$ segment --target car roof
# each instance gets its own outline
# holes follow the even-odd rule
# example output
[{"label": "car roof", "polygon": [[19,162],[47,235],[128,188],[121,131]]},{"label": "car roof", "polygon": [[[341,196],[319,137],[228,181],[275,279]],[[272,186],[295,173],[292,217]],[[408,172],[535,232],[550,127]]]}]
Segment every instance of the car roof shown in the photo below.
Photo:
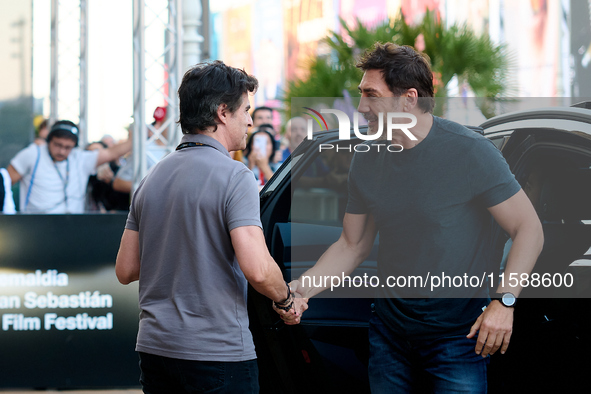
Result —
[{"label": "car roof", "polygon": [[481,126],[484,130],[486,134],[506,130],[529,128],[539,128],[569,130],[579,131],[591,135],[591,110],[583,108],[563,107],[548,107],[518,111],[496,116],[484,122]]},{"label": "car roof", "polygon": [[[499,115],[489,119],[479,126],[465,126],[474,131],[485,135],[501,131],[528,128],[542,128],[579,131],[591,135],[591,110],[586,108],[568,107],[545,107],[533,109],[522,110]],[[331,129],[313,133],[315,138],[334,135],[334,133],[338,133],[338,129]],[[368,126],[359,126],[360,131],[366,129]],[[354,137],[354,132],[351,128],[351,137]]]}]

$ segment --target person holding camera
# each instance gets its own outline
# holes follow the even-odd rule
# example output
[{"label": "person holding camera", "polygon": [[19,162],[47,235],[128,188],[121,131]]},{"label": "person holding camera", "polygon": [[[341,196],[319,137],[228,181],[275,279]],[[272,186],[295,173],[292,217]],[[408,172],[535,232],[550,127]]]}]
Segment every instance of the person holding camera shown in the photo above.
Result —
[{"label": "person holding camera", "polygon": [[259,129],[250,136],[245,151],[246,161],[245,163],[254,174],[258,182],[260,187],[264,186],[268,180],[272,177],[273,173],[277,170],[277,164],[273,162],[276,152],[276,147],[272,134],[268,131],[264,129]]}]

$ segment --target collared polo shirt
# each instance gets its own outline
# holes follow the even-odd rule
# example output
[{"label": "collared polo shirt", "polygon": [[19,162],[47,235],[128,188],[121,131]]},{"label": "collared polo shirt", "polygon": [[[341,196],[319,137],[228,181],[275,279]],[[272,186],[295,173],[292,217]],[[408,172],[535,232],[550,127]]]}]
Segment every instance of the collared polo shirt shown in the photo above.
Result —
[{"label": "collared polo shirt", "polygon": [[166,357],[191,360],[232,362],[250,360],[256,358],[247,312],[247,282],[236,259],[229,232],[240,226],[261,226],[259,208],[258,187],[251,171],[242,163],[231,159],[227,150],[216,140],[206,135],[185,135],[181,141],[205,144],[173,152],[160,161],[141,182],[133,197],[126,228],[139,233],[141,267],[139,285],[140,322],[136,350]]}]

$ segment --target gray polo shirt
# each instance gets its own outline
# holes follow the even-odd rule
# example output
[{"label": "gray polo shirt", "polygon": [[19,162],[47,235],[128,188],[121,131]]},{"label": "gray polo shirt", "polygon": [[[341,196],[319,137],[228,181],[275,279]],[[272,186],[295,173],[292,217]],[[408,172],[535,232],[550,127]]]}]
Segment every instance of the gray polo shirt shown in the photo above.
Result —
[{"label": "gray polo shirt", "polygon": [[259,208],[258,186],[251,171],[242,163],[231,159],[226,149],[213,138],[202,135],[185,135],[181,142],[195,142],[207,145],[187,148],[172,153],[159,162],[142,181],[133,197],[126,228],[139,232],[141,270],[139,284],[140,322],[136,350],[172,358],[209,361],[244,361],[256,358],[247,312],[247,282],[236,259],[229,232],[240,226],[261,226]]}]

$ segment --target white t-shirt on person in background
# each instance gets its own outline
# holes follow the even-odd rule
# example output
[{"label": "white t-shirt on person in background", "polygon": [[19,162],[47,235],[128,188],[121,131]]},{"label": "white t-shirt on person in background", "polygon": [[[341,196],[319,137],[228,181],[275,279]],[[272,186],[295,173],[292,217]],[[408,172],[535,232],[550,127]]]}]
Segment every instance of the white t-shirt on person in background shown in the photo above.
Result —
[{"label": "white t-shirt on person in background", "polygon": [[[49,155],[48,145],[40,146],[33,144],[19,152],[12,160],[11,164],[22,177],[20,183],[20,211],[27,213],[48,213],[52,214],[71,213],[84,213],[85,195],[89,176],[95,173],[98,156],[98,151],[84,151],[77,148],[73,149],[66,160],[59,162],[54,162]],[[35,166],[39,157],[39,162],[35,171]]]}]

